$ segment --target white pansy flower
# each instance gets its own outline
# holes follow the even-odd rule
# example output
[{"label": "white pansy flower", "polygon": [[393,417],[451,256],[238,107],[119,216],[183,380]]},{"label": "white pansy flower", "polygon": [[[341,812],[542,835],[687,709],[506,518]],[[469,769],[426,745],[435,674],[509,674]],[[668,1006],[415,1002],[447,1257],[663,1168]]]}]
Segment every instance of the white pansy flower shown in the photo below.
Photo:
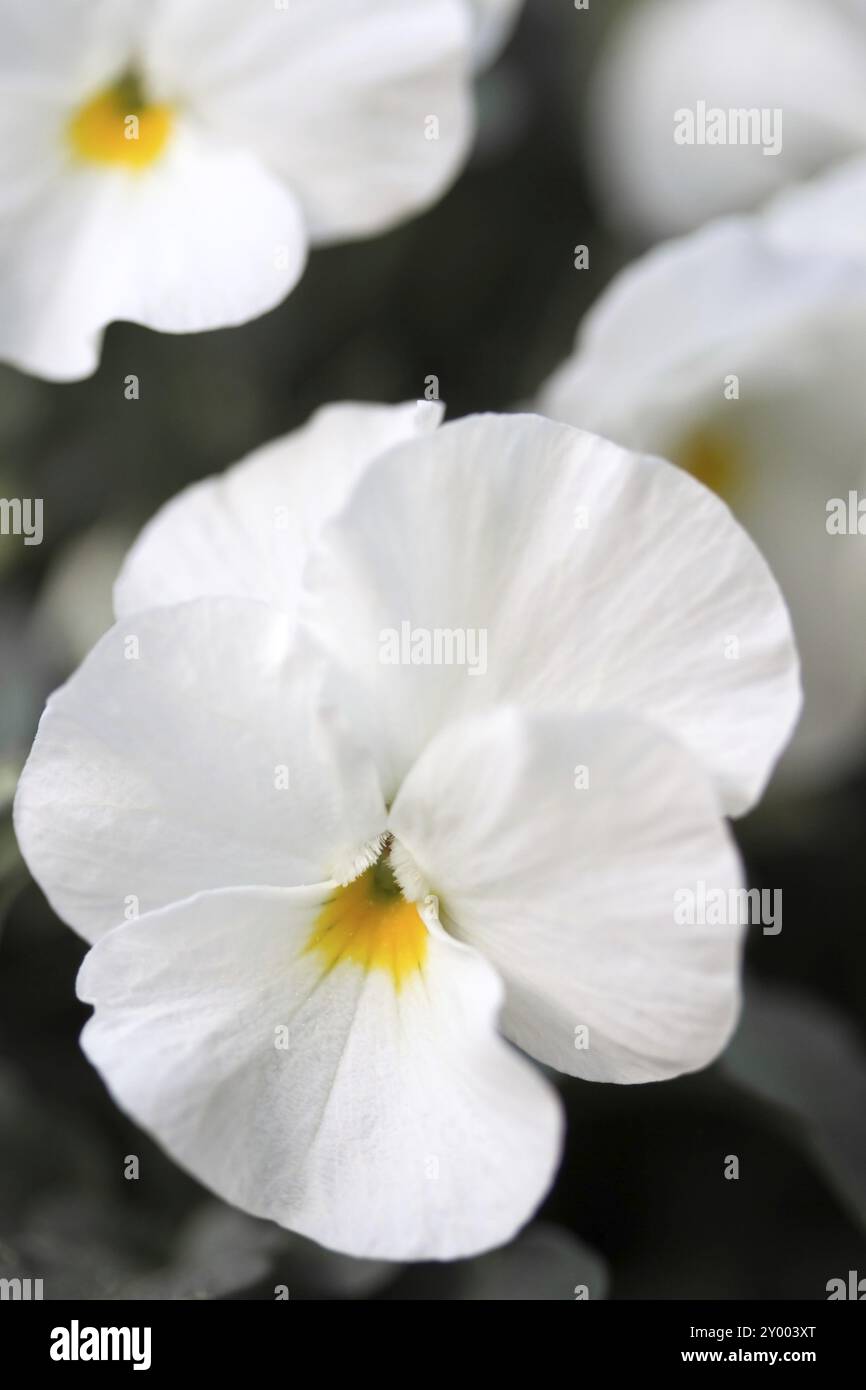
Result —
[{"label": "white pansy flower", "polygon": [[[862,0],[647,0],[624,8],[600,57],[591,86],[586,146],[588,159],[613,217],[641,234],[657,237],[688,230],[721,213],[752,207],[784,185],[816,174],[834,162],[866,149],[866,3]],[[694,143],[680,143],[689,133],[689,117],[678,113],[692,113]],[[749,138],[738,139],[741,120]]]},{"label": "white pansy flower", "polygon": [[[437,430],[437,409],[337,405],[220,478],[193,486],[159,513],[133,548],[116,589],[118,622],[49,704],[17,793],[16,827],[25,858],[59,914],[91,942],[79,991],[96,1008],[82,1043],[116,1098],[172,1155],[228,1201],[348,1253],[389,1258],[456,1258],[506,1241],[542,1200],[558,1164],[562,1122],[555,1090],[509,1043],[570,1075],[623,1083],[667,1078],[708,1063],[726,1043],[737,1012],[741,926],[678,923],[674,894],[700,881],[727,891],[741,877],[722,809],[745,810],[759,794],[798,712],[798,677],[787,613],[762,558],[719,500],[676,468],[535,416],[474,416]],[[740,660],[725,659],[729,633],[741,640]]]},{"label": "white pansy flower", "polygon": [[574,353],[541,392],[541,408],[551,417],[602,433],[629,448],[657,451],[699,477],[726,500],[764,553],[790,605],[803,665],[806,710],[783,768],[796,780],[833,779],[866,744],[866,655],[857,636],[866,627],[866,543],[853,508],[854,534],[836,535],[829,504],[839,500],[849,513],[851,492],[866,502],[866,427],[861,366],[866,334],[866,161],[856,160],[810,185],[783,193],[759,214],[721,220],[684,239],[658,247],[616,278],[583,322]]},{"label": "white pansy flower", "polygon": [[165,332],[192,332],[242,323],[278,305],[302,274],[308,246],[379,232],[432,202],[456,175],[472,135],[471,71],[479,15],[470,0],[292,0],[285,4],[236,0],[58,0],[43,6],[0,0],[0,137],[1,214],[0,357],[45,378],[70,379],[87,375],[97,366],[103,329],[111,320],[132,320]]}]

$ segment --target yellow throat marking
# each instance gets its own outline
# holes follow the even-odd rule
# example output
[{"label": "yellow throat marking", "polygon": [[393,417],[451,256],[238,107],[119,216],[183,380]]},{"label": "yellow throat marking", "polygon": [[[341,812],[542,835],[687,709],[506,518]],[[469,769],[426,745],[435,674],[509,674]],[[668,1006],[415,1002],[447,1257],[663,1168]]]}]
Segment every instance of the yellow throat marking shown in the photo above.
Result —
[{"label": "yellow throat marking", "polygon": [[742,477],[735,447],[721,432],[708,429],[699,429],[690,435],[673,455],[673,461],[729,504],[735,501],[742,481]]},{"label": "yellow throat marking", "polygon": [[173,113],[170,106],[148,103],[137,78],[133,75],[124,78],[86,102],[77,110],[68,126],[68,138],[73,151],[78,158],[90,163],[119,166],[134,170],[141,170],[155,163],[164,152],[172,133]]},{"label": "yellow throat marking", "polygon": [[334,893],[321,910],[305,948],[304,954],[317,954],[326,974],[341,962],[351,962],[365,971],[380,970],[390,974],[396,992],[410,976],[423,970],[428,948],[428,933],[415,904],[403,897],[387,862],[383,860]]}]

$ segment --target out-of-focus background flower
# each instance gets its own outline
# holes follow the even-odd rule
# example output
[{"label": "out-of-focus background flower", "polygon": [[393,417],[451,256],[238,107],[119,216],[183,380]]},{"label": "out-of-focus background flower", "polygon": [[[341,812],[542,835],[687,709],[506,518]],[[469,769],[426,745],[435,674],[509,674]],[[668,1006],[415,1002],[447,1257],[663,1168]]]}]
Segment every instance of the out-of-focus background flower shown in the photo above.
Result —
[{"label": "out-of-focus background flower", "polygon": [[[628,166],[647,90],[615,55],[631,43],[621,26],[641,23],[647,63],[654,63],[654,0],[605,0],[580,11],[567,0],[529,0],[511,42],[480,83],[481,129],[471,165],[439,206],[382,238],[315,252],[302,284],[281,308],[243,329],[173,339],[120,323],[108,331],[101,368],[90,380],[58,387],[0,367],[0,496],[44,499],[44,540],[32,547],[13,534],[0,539],[0,1276],[43,1277],[46,1298],[273,1298],[280,1287],[294,1298],[573,1299],[585,1288],[591,1298],[825,1298],[828,1280],[866,1269],[866,853],[866,738],[854,738],[831,776],[786,784],[736,830],[753,886],[782,891],[782,931],[749,930],[744,1021],[727,1054],[709,1071],[671,1083],[621,1088],[559,1079],[568,1113],[568,1142],[560,1176],[536,1223],[508,1248],[476,1260],[408,1269],[336,1256],[222,1205],[181,1172],[113,1106],[77,1047],[86,1012],[73,991],[84,944],[55,918],[19,861],[8,813],[43,701],[110,621],[110,585],[125,547],[158,503],[301,422],[319,405],[337,399],[401,400],[423,397],[433,376],[451,417],[535,401],[542,384],[570,353],[579,321],[620,268],[664,230],[694,224],[696,163],[682,165],[682,204],[664,218],[653,204],[642,220]],[[756,35],[730,11],[717,48],[730,69],[747,75],[730,89],[735,105],[784,106],[788,89],[771,60],[797,65],[777,18]],[[705,94],[696,86],[689,33],[665,16],[664,78],[687,91],[670,109],[701,99],[727,104],[725,75],[707,71]],[[817,139],[807,158],[786,161],[784,179],[815,172],[859,148],[856,138]],[[841,672],[866,660],[865,638],[829,609],[810,615],[838,628],[833,656]],[[747,173],[739,184],[726,162],[732,208],[756,201]],[[832,458],[819,454],[813,469],[828,471],[827,498],[837,495]],[[575,247],[589,247],[589,269],[575,269]],[[790,136],[811,129],[801,108]],[[140,381],[137,401],[124,391],[131,374]],[[794,532],[774,542],[798,546]]]}]

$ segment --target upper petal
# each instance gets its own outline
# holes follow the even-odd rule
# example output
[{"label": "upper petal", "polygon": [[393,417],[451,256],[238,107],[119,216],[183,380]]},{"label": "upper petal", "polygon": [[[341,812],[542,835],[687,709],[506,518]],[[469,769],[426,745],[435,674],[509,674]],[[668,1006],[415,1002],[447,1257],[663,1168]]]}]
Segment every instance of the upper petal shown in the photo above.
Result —
[{"label": "upper petal", "polygon": [[259,449],[224,474],[194,484],[164,506],[146,526],[129,553],[115,587],[115,609],[119,617],[147,607],[173,603],[208,594],[257,598],[293,615],[297,603],[302,568],[325,520],[338,510],[368,462],[394,444],[436,427],[442,415],[439,403],[411,402],[399,406],[341,403],[320,409],[303,427]]},{"label": "upper petal", "polygon": [[[694,227],[720,213],[751,207],[783,185],[810,176],[834,161],[866,148],[866,16],[860,1],[830,0],[817,5],[808,0],[646,0],[640,5],[624,9],[601,56],[592,85],[586,149],[590,164],[613,216],[636,230],[657,237]],[[706,111],[766,112],[766,135],[751,143],[676,143],[674,133],[679,111],[697,113],[700,102]],[[772,123],[776,112],[780,149],[774,143]]]},{"label": "upper petal", "polygon": [[728,810],[741,812],[757,798],[797,716],[799,700],[797,665],[787,612],[762,558],[721,502],[686,475],[659,460],[631,455],[606,441],[532,416],[479,416],[445,426],[434,435],[396,448],[366,471],[340,517],[326,527],[308,565],[302,608],[352,699],[377,755],[388,800],[423,747],[449,718],[500,701],[571,712],[616,705],[658,721],[689,747],[715,777]]},{"label": "upper petal", "polygon": [[[655,425],[677,411],[697,413],[702,398],[721,401],[726,374],[733,371],[752,384],[775,384],[783,376],[777,365],[780,355],[791,359],[822,317],[848,309],[854,300],[866,306],[866,160],[854,160],[821,179],[780,196],[758,215],[720,220],[694,234],[657,247],[618,275],[590,312],[579,331],[575,352],[542,390],[541,404],[546,413],[584,428],[598,429],[633,447],[645,447]],[[801,251],[807,237],[811,254]]]},{"label": "upper petal", "polygon": [[4,39],[0,55],[0,93],[15,93],[21,98],[74,99],[112,79],[124,68],[141,27],[141,7],[136,0],[53,0],[50,7],[22,4],[17,0],[0,0],[0,29]]},{"label": "upper petal", "polygon": [[552,1179],[559,1156],[561,1117],[553,1089],[495,1033],[502,986],[479,956],[433,929],[423,969],[397,992],[387,974],[344,961],[328,971],[305,947],[324,892],[313,889],[252,889],[205,894],[115,929],[87,955],[79,980],[79,992],[96,1010],[81,1042],[117,1100],[186,1167],[228,1201],[348,1254],[393,1259],[454,1259],[503,1243],[531,1216]]},{"label": "upper petal", "polygon": [[58,914],[91,941],[118,922],[205,889],[240,884],[293,884],[342,877],[348,862],[384,830],[384,809],[375,768],[322,699],[321,679],[311,655],[293,643],[290,619],[253,601],[208,599],[138,615],[107,633],[68,682],[50,698],[15,798],[15,828],[24,858]]},{"label": "upper petal", "polygon": [[390,825],[430,889],[438,896],[442,922],[494,964],[507,983],[506,1034],[545,1063],[588,1079],[627,1082],[664,1079],[704,1065],[717,1055],[731,1034],[738,1007],[742,924],[736,919],[715,925],[677,921],[678,894],[694,894],[696,918],[699,893],[738,891],[742,880],[737,855],[708,780],[690,756],[651,726],[615,713],[573,718],[530,716],[506,708],[447,727],[408,774],[390,814]]},{"label": "upper petal", "polygon": [[427,0],[420,6],[400,0],[294,0],[286,7],[238,5],[237,0],[185,0],[159,6],[147,33],[144,61],[156,93],[169,99],[176,95],[213,131],[251,150],[287,181],[300,200],[311,235],[317,241],[362,235],[384,228],[433,201],[452,180],[466,152],[472,131],[470,15],[464,0]]}]

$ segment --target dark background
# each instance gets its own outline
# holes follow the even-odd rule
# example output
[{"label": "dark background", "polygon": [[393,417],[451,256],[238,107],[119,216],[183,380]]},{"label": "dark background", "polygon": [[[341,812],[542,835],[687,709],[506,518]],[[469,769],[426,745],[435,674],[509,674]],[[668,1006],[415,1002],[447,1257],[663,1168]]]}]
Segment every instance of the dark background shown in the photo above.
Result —
[{"label": "dark background", "polygon": [[[582,162],[585,78],[614,4],[597,2],[576,18],[568,0],[533,0],[503,58],[480,83],[481,131],[475,157],[459,182],[433,210],[384,238],[314,253],[303,281],[283,307],[243,329],[175,339],[126,324],[109,328],[98,374],[77,385],[51,386],[0,367],[0,495],[44,498],[46,539],[38,548],[0,537],[0,1275],[44,1277],[46,1297],[272,1297],[282,1283],[293,1297],[573,1299],[575,1285],[588,1284],[591,1297],[824,1299],[828,1280],[866,1267],[866,1065],[864,1061],[866,773],[861,765],[831,792],[774,803],[736,827],[753,884],[783,889],[784,926],[777,938],[750,931],[745,1022],[724,1059],[700,1075],[642,1087],[612,1087],[558,1078],[568,1110],[568,1144],[560,1175],[536,1225],[508,1250],[474,1261],[409,1269],[338,1257],[224,1207],[179,1170],[113,1106],[76,1044],[87,1011],[75,1000],[74,981],[85,945],[54,917],[17,858],[8,805],[46,693],[67,674],[108,620],[108,587],[123,547],[155,507],[187,483],[224,467],[333,399],[403,400],[423,396],[425,377],[435,373],[450,416],[525,403],[570,349],[581,314],[633,250],[599,221]],[[592,247],[591,271],[574,272],[573,246]],[[140,376],[141,400],[124,399],[124,377]],[[125,1157],[140,1158],[139,1180],[124,1179]],[[729,1155],[740,1158],[739,1180],[723,1176]]]}]

